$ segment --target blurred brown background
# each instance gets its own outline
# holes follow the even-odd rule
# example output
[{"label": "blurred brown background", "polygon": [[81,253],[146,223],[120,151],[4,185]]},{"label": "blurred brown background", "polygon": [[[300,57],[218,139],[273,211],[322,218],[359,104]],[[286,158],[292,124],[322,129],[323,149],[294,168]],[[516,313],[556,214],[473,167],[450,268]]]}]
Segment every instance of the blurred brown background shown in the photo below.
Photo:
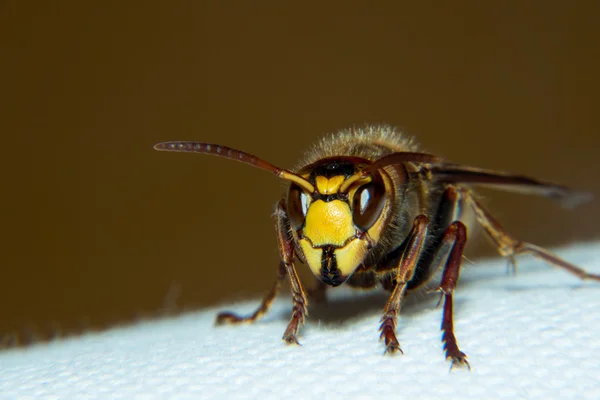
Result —
[{"label": "blurred brown background", "polygon": [[[188,309],[263,293],[273,280],[278,258],[271,212],[285,185],[267,173],[218,158],[154,152],[151,145],[160,140],[191,139],[220,143],[249,151],[281,166],[292,168],[306,147],[324,133],[367,122],[393,124],[418,137],[424,148],[458,162],[519,172],[600,193],[598,173],[600,66],[600,3],[594,1],[470,2],[381,2],[367,6],[347,2],[282,5],[277,2],[206,2],[0,1],[0,126],[2,149],[0,333],[18,332],[21,340],[58,329],[67,332],[115,324],[166,308]],[[599,203],[589,203],[570,213],[544,199],[494,193],[488,204],[507,228],[521,238],[548,246],[598,238]],[[469,256],[495,254],[488,245]]]}]

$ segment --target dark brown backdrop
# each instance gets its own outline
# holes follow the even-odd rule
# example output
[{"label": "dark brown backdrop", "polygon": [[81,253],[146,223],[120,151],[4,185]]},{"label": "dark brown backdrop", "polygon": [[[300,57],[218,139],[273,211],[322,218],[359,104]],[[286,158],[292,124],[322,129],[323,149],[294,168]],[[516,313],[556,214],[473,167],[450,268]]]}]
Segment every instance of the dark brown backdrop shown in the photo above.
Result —
[{"label": "dark brown backdrop", "polygon": [[[153,152],[152,145],[159,140],[194,139],[225,144],[253,152],[280,166],[293,167],[304,148],[321,134],[363,122],[387,122],[418,136],[427,150],[443,154],[454,161],[525,173],[600,193],[598,173],[600,66],[598,2],[443,2],[411,4],[391,0],[366,7],[343,1],[281,6],[278,2],[205,2],[0,1],[0,125],[2,154],[0,333],[19,332],[24,340],[31,332],[98,327],[155,312],[177,297],[177,307],[190,308],[261,293],[270,286],[278,259],[270,215],[283,185],[267,173],[215,158]],[[489,202],[509,230],[526,239],[545,246],[598,237],[598,201],[568,213],[548,201],[498,193]]]}]

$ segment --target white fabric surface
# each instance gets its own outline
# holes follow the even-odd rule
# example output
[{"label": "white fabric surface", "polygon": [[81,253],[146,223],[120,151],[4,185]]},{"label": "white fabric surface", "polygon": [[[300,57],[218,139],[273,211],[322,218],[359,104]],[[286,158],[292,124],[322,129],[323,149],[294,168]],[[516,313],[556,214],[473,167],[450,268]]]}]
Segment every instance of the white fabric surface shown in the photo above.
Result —
[{"label": "white fabric surface", "polygon": [[[413,298],[406,303],[398,327],[398,337],[405,355],[382,356],[383,346],[378,340],[379,317],[386,298],[383,293],[370,296],[341,288],[328,291],[332,299],[328,305],[311,307],[308,322],[300,334],[301,347],[287,346],[280,340],[292,309],[290,298],[282,296],[263,320],[253,325],[214,327],[213,322],[217,308],[163,320],[148,322],[28,348],[0,352],[0,399],[121,399],[296,398],[413,398],[478,399],[489,398],[600,399],[600,284],[579,279],[530,257],[521,257],[517,277],[507,275],[505,260],[477,261],[463,271],[455,302],[455,331],[461,348],[468,356],[473,370],[455,369],[449,374],[449,363],[444,360],[440,336],[441,308],[434,309],[437,297]],[[596,273],[600,273],[600,243],[559,249],[560,255]],[[223,307],[229,310],[249,312],[259,303],[255,301]]]}]

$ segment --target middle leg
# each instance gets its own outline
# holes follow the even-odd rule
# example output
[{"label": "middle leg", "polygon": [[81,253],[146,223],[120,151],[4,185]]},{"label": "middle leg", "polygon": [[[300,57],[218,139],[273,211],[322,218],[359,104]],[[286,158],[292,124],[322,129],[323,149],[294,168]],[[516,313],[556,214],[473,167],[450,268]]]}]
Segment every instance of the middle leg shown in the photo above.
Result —
[{"label": "middle leg", "polygon": [[442,323],[441,328],[443,332],[442,339],[447,359],[451,359],[453,367],[455,364],[469,366],[464,353],[460,351],[454,334],[453,319],[453,293],[458,281],[463,252],[467,239],[467,229],[462,221],[465,198],[460,191],[451,186],[445,190],[435,216],[434,223],[436,230],[431,239],[430,250],[423,255],[419,263],[415,276],[409,284],[409,290],[424,285],[435,273],[438,268],[443,266],[443,272],[442,281],[436,290],[442,293],[439,304],[444,300]]},{"label": "middle leg", "polygon": [[420,215],[415,218],[412,230],[409,235],[407,244],[400,259],[400,263],[396,267],[392,277],[393,286],[392,293],[384,309],[384,314],[381,320],[380,331],[380,340],[384,340],[386,347],[385,353],[394,353],[398,351],[402,353],[399,343],[395,334],[397,319],[400,309],[402,299],[407,287],[408,283],[413,277],[417,263],[421,255],[426,240],[429,222],[429,219],[425,215]]},{"label": "middle leg", "polygon": [[443,254],[448,254],[444,268],[441,283],[438,289],[444,301],[443,314],[441,328],[443,332],[442,337],[443,346],[446,354],[446,359],[450,359],[452,363],[451,368],[455,365],[470,367],[465,354],[460,350],[454,333],[453,316],[453,293],[458,282],[460,269],[463,253],[467,240],[467,230],[464,224],[459,221],[455,221],[445,230],[441,244],[437,252]]}]

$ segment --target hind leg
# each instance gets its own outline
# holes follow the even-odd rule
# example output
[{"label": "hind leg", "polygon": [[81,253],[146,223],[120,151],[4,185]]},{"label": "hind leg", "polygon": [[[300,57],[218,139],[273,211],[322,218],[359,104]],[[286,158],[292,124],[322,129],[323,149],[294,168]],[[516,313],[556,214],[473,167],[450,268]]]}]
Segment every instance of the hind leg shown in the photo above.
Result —
[{"label": "hind leg", "polygon": [[562,269],[582,279],[588,279],[600,281],[600,275],[590,273],[585,270],[566,261],[545,249],[530,243],[519,241],[506,232],[503,228],[479,202],[474,197],[467,189],[460,189],[462,195],[469,204],[475,213],[477,221],[481,224],[489,238],[493,241],[501,255],[507,257],[513,268],[516,268],[516,256],[519,254],[530,254],[552,265]]}]

